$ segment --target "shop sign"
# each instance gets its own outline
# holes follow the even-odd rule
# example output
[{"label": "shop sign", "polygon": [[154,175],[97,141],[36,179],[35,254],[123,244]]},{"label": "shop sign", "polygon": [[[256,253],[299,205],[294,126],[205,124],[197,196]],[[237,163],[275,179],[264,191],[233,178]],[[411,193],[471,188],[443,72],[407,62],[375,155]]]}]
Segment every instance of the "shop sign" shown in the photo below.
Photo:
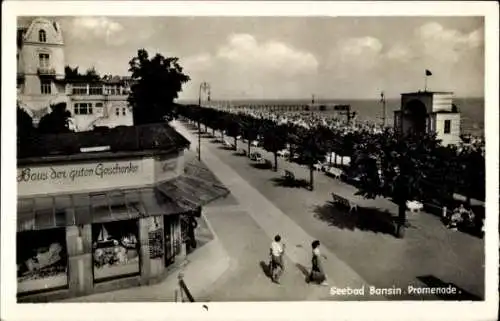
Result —
[{"label": "shop sign", "polygon": [[55,183],[64,182],[76,182],[82,178],[95,178],[100,180],[104,180],[108,178],[119,176],[132,176],[139,173],[140,163],[136,162],[127,162],[125,163],[99,163],[94,165],[66,166],[52,166],[40,168],[33,168],[27,167],[18,169],[17,178],[17,183],[51,182]]}]

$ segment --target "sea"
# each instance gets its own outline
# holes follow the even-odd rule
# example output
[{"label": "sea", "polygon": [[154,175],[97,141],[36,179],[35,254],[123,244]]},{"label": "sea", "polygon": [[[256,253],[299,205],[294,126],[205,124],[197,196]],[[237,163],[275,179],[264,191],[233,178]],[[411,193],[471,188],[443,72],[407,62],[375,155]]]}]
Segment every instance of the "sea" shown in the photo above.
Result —
[{"label": "sea", "polygon": [[[474,136],[480,136],[484,137],[484,98],[454,98],[453,102],[458,108],[461,113],[461,130],[462,134],[470,134]],[[327,100],[316,100],[314,104],[321,105],[351,105],[351,111],[356,111],[358,120],[365,122],[369,122],[382,123],[382,105],[379,99],[372,100],[364,99],[329,99]],[[293,100],[282,100],[278,99],[270,100],[247,99],[243,100],[210,101],[210,104],[219,104],[223,106],[239,106],[243,105],[251,108],[253,107],[257,109],[263,105],[309,105],[312,101],[299,99]],[[394,111],[399,110],[401,106],[401,101],[398,97],[393,99],[386,99],[386,123],[390,125],[394,123],[393,119]],[[316,111],[314,112],[326,115],[331,114],[333,117],[334,111]],[[178,103],[198,103],[196,102],[180,101]]]}]

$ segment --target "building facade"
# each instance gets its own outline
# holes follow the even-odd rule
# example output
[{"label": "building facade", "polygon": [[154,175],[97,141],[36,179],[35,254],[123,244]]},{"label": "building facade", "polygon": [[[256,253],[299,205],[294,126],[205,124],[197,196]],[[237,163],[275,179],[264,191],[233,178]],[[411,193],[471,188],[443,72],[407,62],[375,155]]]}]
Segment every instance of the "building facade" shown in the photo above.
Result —
[{"label": "building facade", "polygon": [[130,93],[130,79],[123,77],[113,77],[115,78],[89,83],[70,83],[66,84],[65,93],[68,98],[67,103],[68,108],[71,113],[77,131],[82,131],[91,130],[96,127],[107,127],[112,128],[118,126],[133,126],[133,117],[132,110],[127,101],[128,94]]},{"label": "building facade", "polygon": [[17,178],[18,198],[17,221],[17,294],[19,302],[45,302],[128,287],[149,284],[159,281],[167,275],[169,266],[182,260],[186,253],[184,223],[201,214],[202,206],[215,199],[227,195],[229,191],[217,183],[208,179],[185,164],[184,151],[190,143],[166,124],[124,127],[112,129],[104,137],[95,132],[83,132],[36,137],[25,145],[18,148],[18,169]]},{"label": "building facade", "polygon": [[17,76],[18,104],[30,114],[36,124],[44,115],[50,112],[50,103],[56,100],[63,100],[67,105],[67,109],[72,113],[72,125],[75,131],[87,131],[99,126],[104,127],[129,126],[133,125],[132,110],[127,102],[131,81],[130,77],[105,77],[101,80],[88,83],[69,81],[65,78],[65,55],[63,34],[59,23],[43,18],[35,18],[28,27],[19,27],[17,42]]},{"label": "building facade", "polygon": [[453,103],[453,92],[425,92],[407,93],[402,94],[401,101],[401,110],[395,111],[394,124],[395,130],[403,134],[413,131],[429,133],[436,133],[437,139],[439,139],[443,145],[458,144],[461,142],[460,133],[461,135],[460,114],[458,109]]},{"label": "building facade", "polygon": [[58,95],[64,94],[64,69],[65,65],[64,42],[61,28],[57,22],[53,22],[43,18],[35,18],[28,27],[24,27],[18,28],[17,41],[17,77],[18,99],[27,112],[34,116],[48,112],[49,102]]}]

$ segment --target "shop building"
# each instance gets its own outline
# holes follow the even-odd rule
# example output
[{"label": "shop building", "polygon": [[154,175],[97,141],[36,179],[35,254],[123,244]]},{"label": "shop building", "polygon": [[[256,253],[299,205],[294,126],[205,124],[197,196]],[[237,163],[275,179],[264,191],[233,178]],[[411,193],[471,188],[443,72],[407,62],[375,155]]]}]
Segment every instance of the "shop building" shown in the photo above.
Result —
[{"label": "shop building", "polygon": [[44,302],[158,282],[168,274],[169,266],[184,259],[186,252],[184,222],[201,214],[202,206],[229,193],[228,189],[185,165],[184,152],[190,143],[167,124],[113,128],[104,135],[94,132],[82,132],[34,137],[18,148],[17,185],[18,189],[17,228],[17,294],[19,302]]}]

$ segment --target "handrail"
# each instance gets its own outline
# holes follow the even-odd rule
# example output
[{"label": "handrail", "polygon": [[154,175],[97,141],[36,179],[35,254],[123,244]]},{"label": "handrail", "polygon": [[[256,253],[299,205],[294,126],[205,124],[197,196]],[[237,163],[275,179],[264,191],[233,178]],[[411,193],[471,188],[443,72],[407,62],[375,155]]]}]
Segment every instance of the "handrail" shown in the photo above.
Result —
[{"label": "handrail", "polygon": [[182,293],[183,294],[185,294],[190,302],[195,302],[195,300],[192,295],[187,286],[183,278],[184,278],[184,276],[182,272],[180,274],[179,272],[178,278],[179,286],[181,294],[181,298],[182,302],[184,302]]}]

